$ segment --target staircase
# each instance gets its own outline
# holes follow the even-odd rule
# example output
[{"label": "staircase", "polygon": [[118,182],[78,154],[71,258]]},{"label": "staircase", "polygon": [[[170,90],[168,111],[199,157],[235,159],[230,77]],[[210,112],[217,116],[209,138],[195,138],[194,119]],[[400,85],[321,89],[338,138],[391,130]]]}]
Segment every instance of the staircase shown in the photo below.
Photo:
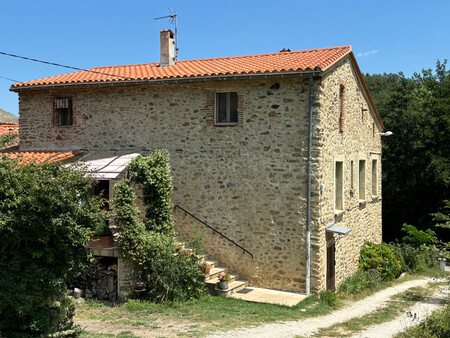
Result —
[{"label": "staircase", "polygon": [[[208,274],[205,275],[205,281],[208,292],[212,295],[216,295],[229,296],[247,287],[249,282],[244,280],[239,280],[237,275],[234,275],[228,272],[226,267],[218,267],[218,261],[206,260],[206,255],[197,256],[197,258],[199,263],[206,263],[211,268]],[[230,243],[242,250],[243,254],[249,254],[253,260],[253,254],[245,248],[205,222],[179,205],[175,205],[174,210],[178,209],[185,213],[183,215],[191,217],[211,230],[215,234],[217,234]],[[218,287],[219,280],[219,276],[222,272],[230,274],[230,279],[228,282],[228,289],[223,290]],[[184,243],[180,243],[181,250],[185,251],[189,251],[190,254],[193,254],[193,250],[185,248]]]},{"label": "staircase", "polygon": [[[205,279],[206,289],[208,293],[214,296],[228,296],[241,290],[248,286],[248,281],[244,280],[238,280],[238,276],[228,272],[228,268],[224,267],[218,267],[218,262],[213,260],[207,260],[207,255],[198,255],[194,253],[194,250],[185,247],[185,243],[181,242],[178,242],[178,252],[184,252],[185,254],[192,255],[196,256],[198,263],[201,264],[203,263],[210,267],[209,273],[205,275]],[[219,276],[222,272],[230,274],[230,279],[228,282],[228,289],[224,290],[218,288]]]},{"label": "staircase", "polygon": [[224,290],[218,288],[218,284],[219,280],[218,277],[221,272],[229,273],[226,267],[217,267],[217,261],[207,260],[204,262],[211,267],[209,273],[205,277],[205,281],[208,292],[212,295],[219,296],[228,296],[241,290],[248,286],[248,281],[244,280],[239,280],[237,275],[230,274],[230,279],[228,282],[228,289]]}]

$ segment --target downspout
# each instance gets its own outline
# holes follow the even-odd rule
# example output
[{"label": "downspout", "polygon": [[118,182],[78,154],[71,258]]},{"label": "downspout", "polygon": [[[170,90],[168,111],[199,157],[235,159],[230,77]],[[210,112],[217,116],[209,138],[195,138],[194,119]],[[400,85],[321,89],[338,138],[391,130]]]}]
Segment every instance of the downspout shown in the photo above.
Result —
[{"label": "downspout", "polygon": [[306,225],[306,295],[310,295],[310,285],[311,275],[310,271],[311,267],[311,237],[310,233],[311,223],[311,167],[312,157],[311,153],[312,143],[312,117],[313,111],[314,91],[314,87],[313,76],[309,74],[309,117],[308,140],[308,149],[307,172],[307,202]]}]

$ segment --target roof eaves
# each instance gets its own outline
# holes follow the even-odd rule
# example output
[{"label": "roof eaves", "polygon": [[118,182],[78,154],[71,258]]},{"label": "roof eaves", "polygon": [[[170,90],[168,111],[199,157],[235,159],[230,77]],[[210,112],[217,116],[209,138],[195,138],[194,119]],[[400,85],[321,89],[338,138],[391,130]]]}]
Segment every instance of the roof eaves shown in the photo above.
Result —
[{"label": "roof eaves", "polygon": [[321,76],[323,71],[318,67],[314,70],[309,69],[302,71],[276,72],[255,73],[237,74],[229,74],[210,76],[197,76],[171,77],[147,79],[142,79],[131,81],[111,80],[105,81],[71,82],[58,83],[54,84],[34,85],[29,85],[21,87],[15,87],[11,86],[9,90],[13,92],[19,92],[29,90],[38,90],[60,88],[100,87],[115,86],[141,85],[152,84],[188,83],[236,80],[241,80],[267,78],[284,78],[304,76],[308,75]]},{"label": "roof eaves", "polygon": [[384,131],[385,127],[382,121],[369,90],[361,71],[359,67],[353,52],[350,52],[350,56],[354,65],[362,85],[364,89],[370,104],[380,125]]}]

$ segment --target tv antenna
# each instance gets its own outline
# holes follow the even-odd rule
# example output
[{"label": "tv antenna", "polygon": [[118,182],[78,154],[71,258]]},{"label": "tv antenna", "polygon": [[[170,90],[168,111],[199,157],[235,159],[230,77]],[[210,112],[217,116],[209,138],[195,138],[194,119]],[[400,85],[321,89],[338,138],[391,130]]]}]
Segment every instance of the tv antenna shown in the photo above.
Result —
[{"label": "tv antenna", "polygon": [[175,56],[174,60],[177,61],[178,59],[178,51],[179,51],[177,39],[177,13],[173,10],[169,8],[171,15],[169,15],[161,17],[154,18],[154,20],[158,20],[168,18],[172,19],[170,20],[171,24],[174,24],[175,28],[174,38],[175,50]]}]

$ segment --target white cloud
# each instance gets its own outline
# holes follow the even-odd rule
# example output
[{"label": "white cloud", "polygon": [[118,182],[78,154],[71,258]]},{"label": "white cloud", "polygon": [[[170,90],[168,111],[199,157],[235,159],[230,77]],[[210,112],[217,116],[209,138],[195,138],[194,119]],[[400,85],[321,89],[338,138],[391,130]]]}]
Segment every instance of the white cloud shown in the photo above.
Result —
[{"label": "white cloud", "polygon": [[357,56],[360,57],[371,55],[371,54],[375,54],[379,52],[379,50],[371,50],[373,51],[369,51],[364,53],[358,53]]}]

